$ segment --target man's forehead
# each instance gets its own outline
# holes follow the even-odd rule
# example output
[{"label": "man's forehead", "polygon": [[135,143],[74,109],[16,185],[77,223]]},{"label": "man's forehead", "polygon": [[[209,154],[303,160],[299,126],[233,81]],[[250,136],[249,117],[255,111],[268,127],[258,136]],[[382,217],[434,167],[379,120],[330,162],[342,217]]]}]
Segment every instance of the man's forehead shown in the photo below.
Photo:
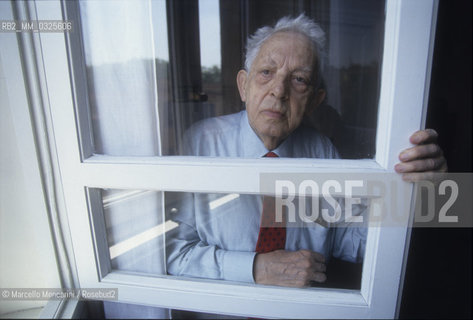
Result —
[{"label": "man's forehead", "polygon": [[[270,52],[267,54],[261,55],[258,60],[258,65],[263,66],[278,67],[279,65],[277,61],[279,61],[282,59],[278,59],[278,53],[274,52]],[[294,66],[294,71],[298,71],[310,73],[314,70],[314,64],[312,63],[299,63],[298,65]]]},{"label": "man's forehead", "polygon": [[283,32],[279,32],[273,35],[264,42],[259,51],[255,60],[259,65],[261,63],[272,66],[276,66],[288,58],[292,64],[297,64],[296,68],[301,71],[306,72],[312,72],[316,63],[317,54],[312,44],[307,36],[296,32],[287,31]]}]

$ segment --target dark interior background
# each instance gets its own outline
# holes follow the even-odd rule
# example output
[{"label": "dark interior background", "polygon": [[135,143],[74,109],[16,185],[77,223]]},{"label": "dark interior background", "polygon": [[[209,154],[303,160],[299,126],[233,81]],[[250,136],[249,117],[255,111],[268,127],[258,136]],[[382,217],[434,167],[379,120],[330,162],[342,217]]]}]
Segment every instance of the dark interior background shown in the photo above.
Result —
[{"label": "dark interior background", "polygon": [[[472,172],[472,65],[472,2],[468,0],[440,0],[439,5],[428,112],[427,119],[427,127],[435,129],[439,134],[439,142],[446,156],[450,172]],[[440,229],[418,228],[412,231],[405,281],[399,318],[472,318],[472,228],[444,228]]]}]

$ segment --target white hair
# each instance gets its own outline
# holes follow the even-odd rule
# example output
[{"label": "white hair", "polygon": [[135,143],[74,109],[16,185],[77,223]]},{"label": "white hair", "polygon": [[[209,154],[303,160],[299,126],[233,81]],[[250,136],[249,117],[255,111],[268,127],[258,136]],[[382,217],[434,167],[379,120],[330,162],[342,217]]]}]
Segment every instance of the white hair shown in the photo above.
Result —
[{"label": "white hair", "polygon": [[317,59],[317,81],[319,84],[321,77],[321,69],[323,64],[322,62],[324,55],[325,33],[319,25],[303,14],[301,14],[296,18],[292,18],[287,16],[280,19],[274,27],[266,26],[259,29],[251,36],[247,39],[245,65],[245,70],[249,73],[254,60],[259,52],[263,43],[276,33],[281,32],[296,32],[305,35],[312,43]]}]

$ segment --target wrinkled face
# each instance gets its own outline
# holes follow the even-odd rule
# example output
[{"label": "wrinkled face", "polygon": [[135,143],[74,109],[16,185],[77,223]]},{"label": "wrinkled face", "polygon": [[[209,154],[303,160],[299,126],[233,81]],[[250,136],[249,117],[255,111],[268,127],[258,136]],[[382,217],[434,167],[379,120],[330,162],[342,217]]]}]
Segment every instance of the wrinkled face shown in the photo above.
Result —
[{"label": "wrinkled face", "polygon": [[249,74],[245,70],[240,71],[237,78],[241,99],[245,102],[250,125],[269,150],[276,148],[287,136],[299,126],[305,114],[313,109],[322,101],[325,94],[322,90],[317,90],[314,86],[316,78],[316,66],[317,58],[309,39],[302,34],[291,32],[279,32],[270,37],[262,46],[251,67]]}]

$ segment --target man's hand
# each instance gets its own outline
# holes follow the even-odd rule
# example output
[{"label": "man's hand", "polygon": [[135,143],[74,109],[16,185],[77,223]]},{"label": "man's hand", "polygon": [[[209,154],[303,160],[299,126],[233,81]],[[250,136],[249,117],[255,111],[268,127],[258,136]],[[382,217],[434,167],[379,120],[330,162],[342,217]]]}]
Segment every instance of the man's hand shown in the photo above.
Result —
[{"label": "man's hand", "polygon": [[410,138],[410,142],[416,146],[402,151],[399,156],[401,163],[396,164],[395,168],[396,172],[401,173],[403,180],[413,182],[423,180],[433,180],[433,172],[447,172],[448,169],[446,160],[443,155],[443,152],[437,144],[437,139],[438,135],[436,131],[432,129],[426,129],[415,132]]},{"label": "man's hand", "polygon": [[253,270],[255,282],[259,284],[298,287],[302,287],[309,286],[312,281],[321,282],[325,282],[326,278],[325,273],[326,269],[324,256],[319,253],[307,250],[291,251],[277,250],[266,253],[261,253],[256,255]]}]

